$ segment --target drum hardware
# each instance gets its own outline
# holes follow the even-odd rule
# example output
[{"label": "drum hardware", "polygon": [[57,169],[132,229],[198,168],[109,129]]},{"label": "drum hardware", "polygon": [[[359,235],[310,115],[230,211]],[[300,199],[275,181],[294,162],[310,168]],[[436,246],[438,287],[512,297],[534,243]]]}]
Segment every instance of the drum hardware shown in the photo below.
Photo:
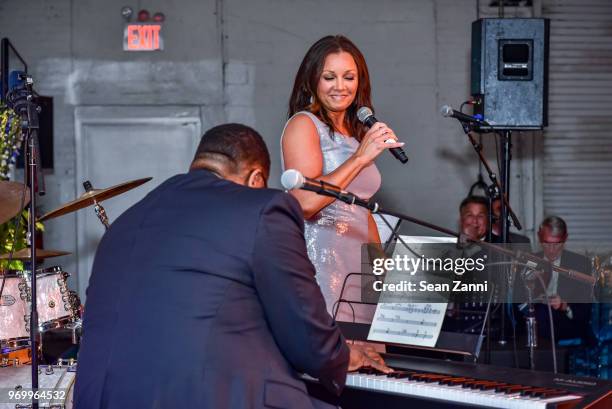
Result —
[{"label": "drum hardware", "polygon": [[72,334],[72,344],[75,345],[79,345],[80,343],[80,339],[82,335],[82,321],[79,317],[77,319],[65,325],[64,328],[67,329],[71,330]]},{"label": "drum hardware", "polygon": [[[24,348],[29,347],[29,340],[25,337],[22,337],[18,338],[6,340],[3,340],[1,344],[2,349],[7,351],[18,350]],[[26,323],[27,325],[27,322],[24,318],[24,327]]]},{"label": "drum hardware", "polygon": [[[0,389],[4,390],[5,395],[8,391],[23,391],[30,390],[31,384],[29,370],[38,373],[39,389],[47,392],[45,397],[39,400],[39,408],[70,409],[73,407],[73,391],[76,373],[76,366],[74,361],[70,362],[67,360],[58,365],[40,365],[35,369],[29,365],[23,365],[16,367],[9,367],[3,368],[0,372]],[[10,408],[32,408],[31,402],[21,400],[22,404],[11,404]],[[8,407],[6,403],[0,403],[0,408]]]},{"label": "drum hardware", "polygon": [[69,371],[76,371],[76,366],[77,362],[75,359],[71,358],[68,359],[60,358],[57,362],[55,366],[58,367],[67,367]]},{"label": "drum hardware", "polygon": [[29,302],[31,298],[31,292],[25,281],[23,281],[19,283],[18,287],[20,292],[20,296],[21,300]]},{"label": "drum hardware", "polygon": [[31,349],[28,347],[21,347],[13,350],[5,349],[0,355],[0,367],[17,366],[31,362]]},{"label": "drum hardware", "polygon": [[1,362],[0,363],[0,367],[5,368],[5,367],[14,366],[18,366],[20,365],[20,361],[19,358],[12,358],[14,359],[6,358],[2,358]]},{"label": "drum hardware", "polygon": [[[110,226],[108,217],[106,211],[102,205],[94,198],[94,209],[95,213],[102,224],[104,225],[105,229],[108,229]],[[88,180],[83,182],[83,186],[86,192],[89,193],[94,191],[93,187],[90,181]]]}]

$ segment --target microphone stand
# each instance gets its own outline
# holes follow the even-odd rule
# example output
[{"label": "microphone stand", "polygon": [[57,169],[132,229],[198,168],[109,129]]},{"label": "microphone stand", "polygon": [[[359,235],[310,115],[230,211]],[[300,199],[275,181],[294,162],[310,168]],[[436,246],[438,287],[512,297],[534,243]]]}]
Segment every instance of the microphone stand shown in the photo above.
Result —
[{"label": "microphone stand", "polygon": [[[476,141],[472,134],[472,124],[461,122],[464,131],[486,170],[491,181],[488,191],[489,211],[489,226],[487,234],[488,242],[492,242],[492,232],[493,228],[492,217],[492,205],[493,199],[492,195],[498,193],[501,200],[501,210],[500,219],[501,229],[500,234],[501,243],[509,243],[509,215],[518,230],[522,229],[521,223],[510,205],[509,199],[510,149],[510,141],[511,131],[504,131],[503,137],[504,141],[502,156],[502,181],[501,185],[483,153],[483,148],[481,144]],[[504,345],[507,343],[505,332],[505,325],[506,312],[505,303],[502,303],[501,323],[499,344]],[[512,281],[512,276],[509,280]]]},{"label": "microphone stand", "polygon": [[537,323],[535,313],[535,309],[533,303],[533,297],[532,292],[530,288],[528,288],[528,313],[526,318],[527,336],[527,345],[526,345],[529,349],[529,364],[531,370],[535,370],[535,350],[538,346],[537,339]]},{"label": "microphone stand", "polygon": [[[29,222],[30,261],[31,307],[29,324],[31,353],[31,379],[32,389],[35,393],[39,387],[38,376],[38,329],[37,296],[36,233],[36,195],[39,187],[43,186],[42,179],[37,184],[37,179],[39,164],[39,143],[38,138],[39,120],[38,116],[39,108],[34,101],[33,82],[32,77],[26,75],[24,89],[16,89],[14,94],[9,93],[8,100],[16,111],[21,117],[21,130],[26,134],[24,146],[26,150],[27,167],[26,172],[26,184],[30,189]],[[38,400],[35,394],[32,398],[32,409],[38,409]],[[42,187],[39,193],[44,194]]]},{"label": "microphone stand", "polygon": [[[481,144],[476,141],[472,134],[473,130],[470,124],[462,122],[462,126],[470,142],[477,154],[481,162],[485,168],[493,186],[496,192],[502,192],[502,186],[496,176],[483,153],[483,148]],[[522,230],[522,226],[518,218],[508,202],[508,193],[505,192],[504,195],[500,195],[502,207],[502,220],[507,220],[509,215],[514,225],[518,230]],[[505,204],[507,211],[506,219],[503,218],[503,208]],[[505,175],[509,175],[509,159],[507,164],[508,168],[508,172],[503,172],[507,174],[502,174],[502,179],[505,179]],[[508,183],[503,183],[504,186],[508,186]],[[501,237],[506,238],[502,233]],[[507,243],[507,239],[502,242]],[[502,223],[502,232],[503,228],[504,223]]]}]

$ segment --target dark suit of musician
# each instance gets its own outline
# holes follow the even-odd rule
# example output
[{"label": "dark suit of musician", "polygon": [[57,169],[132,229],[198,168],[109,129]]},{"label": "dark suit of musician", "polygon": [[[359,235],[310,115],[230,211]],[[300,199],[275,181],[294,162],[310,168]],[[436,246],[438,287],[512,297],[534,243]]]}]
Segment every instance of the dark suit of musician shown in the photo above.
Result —
[{"label": "dark suit of musician", "polygon": [[[589,341],[592,336],[590,326],[591,304],[589,303],[592,293],[592,289],[589,285],[568,277],[562,274],[558,274],[555,294],[567,305],[563,308],[551,308],[555,332],[556,341],[561,340],[580,338],[584,341]],[[588,274],[590,270],[590,263],[587,257],[563,249],[558,266]],[[538,322],[538,328],[540,335],[546,338],[550,338],[549,312],[545,304],[539,304],[535,306]],[[550,264],[544,268],[544,282],[549,284],[555,279]]]},{"label": "dark suit of musician", "polygon": [[[553,271],[552,264],[566,268],[589,274],[590,270],[590,263],[587,258],[578,254],[565,250],[565,244],[569,236],[567,226],[564,220],[557,216],[548,216],[541,224],[538,230],[538,239],[543,250],[541,254],[547,262],[544,266],[540,266],[543,284],[536,280],[536,287],[543,294],[542,284],[547,288],[545,292],[551,307],[556,340],[580,338],[584,341],[588,341],[592,337],[589,324],[592,296],[592,288],[588,285]],[[550,339],[550,315],[546,304],[537,304],[536,309],[536,316],[540,335]]]},{"label": "dark suit of musician", "polygon": [[[528,250],[530,249],[528,245],[532,244],[531,243],[530,239],[526,236],[511,232],[508,232],[508,243],[515,244],[526,245],[524,249]],[[491,243],[502,243],[502,237],[492,233],[491,238]]]},{"label": "dark suit of musician", "polygon": [[315,271],[307,256],[303,234],[303,219],[299,203],[289,195],[277,190],[249,188],[221,178],[208,170],[196,169],[167,180],[117,219],[99,244],[87,293],[83,334],[75,391],[75,408],[80,409],[107,408],[296,408],[311,409],[314,405],[297,373],[302,371],[318,379],[336,395],[343,389],[349,360],[349,350],[339,330],[326,311],[324,300],[314,278]]}]

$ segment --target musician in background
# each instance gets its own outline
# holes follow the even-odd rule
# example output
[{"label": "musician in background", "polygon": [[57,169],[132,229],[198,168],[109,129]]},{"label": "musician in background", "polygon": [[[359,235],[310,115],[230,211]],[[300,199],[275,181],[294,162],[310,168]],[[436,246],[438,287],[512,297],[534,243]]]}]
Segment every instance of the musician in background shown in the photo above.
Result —
[{"label": "musician in background", "polygon": [[[467,294],[454,294],[447,308],[446,317],[443,329],[447,331],[474,334],[480,332],[484,323],[484,317],[486,310],[487,295],[465,293]],[[488,201],[485,197],[472,195],[463,199],[459,206],[459,230],[468,240],[485,240],[488,227]],[[477,244],[473,244],[468,241],[460,246],[459,257],[474,259],[485,256],[486,252]],[[477,283],[488,279],[488,272],[486,270],[479,273],[473,272],[469,274],[465,274],[460,277],[461,281],[468,283],[472,282]]]},{"label": "musician in background", "polygon": [[[556,340],[567,339],[575,339],[590,340],[591,332],[589,323],[591,306],[592,289],[588,284],[584,284],[552,270],[552,266],[559,266],[585,273],[590,272],[590,263],[588,258],[565,249],[565,244],[569,236],[566,222],[559,216],[549,216],[543,220],[539,227],[538,234],[538,239],[542,249],[541,255],[547,260],[548,264],[544,266],[543,283],[546,287],[545,295],[551,305]],[[550,330],[548,312],[545,304],[537,304],[536,309],[539,334],[546,338],[550,338]],[[539,283],[535,284],[541,287]]]},{"label": "musician in background", "polygon": [[99,244],[89,285],[74,400],[76,409],[115,408],[201,408],[220,409],[265,407],[311,409],[329,406],[309,396],[298,373],[304,372],[316,378],[333,393],[339,394],[345,382],[347,371],[368,365],[389,373],[379,354],[360,346],[348,346],[335,323],[326,311],[324,299],[314,278],[315,270],[308,258],[303,233],[302,209],[292,196],[277,190],[265,189],[270,163],[269,154],[261,136],[251,128],[236,123],[211,128],[202,138],[189,172],[168,179],[120,216],[111,226]]}]

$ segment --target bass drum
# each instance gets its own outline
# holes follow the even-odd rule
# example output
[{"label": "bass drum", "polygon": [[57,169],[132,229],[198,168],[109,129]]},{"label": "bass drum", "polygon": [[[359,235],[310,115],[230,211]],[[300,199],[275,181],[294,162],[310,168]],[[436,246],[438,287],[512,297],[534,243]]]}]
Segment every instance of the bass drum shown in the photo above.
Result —
[{"label": "bass drum", "polygon": [[[73,409],[73,397],[76,372],[76,365],[66,366],[41,365],[39,368],[39,388],[40,392],[50,399],[39,399],[39,408],[68,409]],[[0,390],[3,396],[0,402],[0,409],[14,409],[17,407],[30,407],[31,401],[22,399],[18,400],[14,400],[9,403],[10,391],[20,391],[25,392],[31,389],[31,366],[26,366],[0,368]]]}]

